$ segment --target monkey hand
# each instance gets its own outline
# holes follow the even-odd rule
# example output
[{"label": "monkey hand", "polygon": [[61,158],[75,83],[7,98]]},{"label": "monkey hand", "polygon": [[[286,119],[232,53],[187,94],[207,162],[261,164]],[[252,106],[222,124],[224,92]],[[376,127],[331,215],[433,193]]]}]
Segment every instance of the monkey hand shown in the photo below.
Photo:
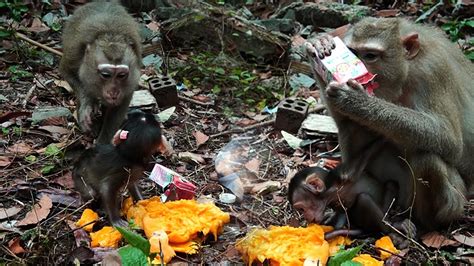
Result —
[{"label": "monkey hand", "polygon": [[327,34],[323,34],[317,38],[313,39],[306,43],[307,54],[312,56],[314,57],[318,56],[321,60],[322,59],[326,56],[332,55],[331,54],[331,50],[335,48],[335,44],[334,40],[332,36]]},{"label": "monkey hand", "polygon": [[411,239],[415,237],[417,233],[416,231],[417,231],[416,227],[412,221],[408,219],[404,219],[404,220],[400,222],[394,223],[394,227],[401,232],[404,236],[395,233],[391,233],[390,236],[393,239],[395,244],[398,248],[403,249],[407,247],[410,243],[409,239]]},{"label": "monkey hand", "polygon": [[365,92],[364,88],[361,84],[354,80],[350,79],[347,83],[341,83],[333,82],[329,83],[329,84],[325,91],[326,97],[332,102],[336,101],[345,102],[345,100],[351,97],[353,97],[357,94],[365,94]]}]

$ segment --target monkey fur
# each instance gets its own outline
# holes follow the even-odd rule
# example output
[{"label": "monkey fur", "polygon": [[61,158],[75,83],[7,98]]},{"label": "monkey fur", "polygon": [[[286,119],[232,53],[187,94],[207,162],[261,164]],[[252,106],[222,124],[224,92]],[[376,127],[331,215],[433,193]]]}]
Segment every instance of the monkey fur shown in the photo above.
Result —
[{"label": "monkey fur", "polygon": [[[365,172],[383,183],[391,180],[410,187],[400,190],[400,207],[408,209],[412,206],[414,219],[426,229],[433,229],[447,225],[462,216],[467,194],[473,194],[474,178],[474,126],[474,85],[472,78],[474,67],[456,45],[450,42],[441,31],[433,27],[416,24],[400,18],[365,18],[353,26],[344,37],[345,44],[362,60],[369,71],[376,75],[375,80],[380,86],[374,90],[375,97],[369,96],[361,85],[352,80],[344,84],[331,83],[323,89],[321,95],[337,125],[343,165],[342,178],[359,178],[354,173]],[[363,150],[368,149],[375,139],[386,139],[386,146],[362,171],[358,170],[358,156]],[[334,44],[330,37],[324,37],[314,42],[313,56],[323,57],[330,54],[331,49]]]},{"label": "monkey fur", "polygon": [[[291,179],[288,189],[288,198],[291,205],[302,212],[307,222],[320,224],[323,223],[328,223],[334,226],[335,230],[328,233],[324,236],[328,239],[340,235],[359,235],[365,232],[383,232],[389,234],[394,234],[393,230],[384,223],[383,219],[391,204],[393,199],[398,197],[398,185],[391,182],[386,184],[382,184],[375,179],[368,176],[363,173],[355,180],[343,180],[339,172],[340,168],[333,169],[329,171],[319,167],[309,167],[300,171]],[[395,222],[393,226],[404,233],[412,236],[416,234],[416,227],[407,219],[403,219],[402,222]],[[335,211],[335,215],[328,222],[324,214],[327,207],[332,207]],[[345,225],[349,226],[349,229],[342,229]]]},{"label": "monkey fur", "polygon": [[126,115],[133,92],[138,86],[141,62],[141,40],[139,34],[138,25],[122,6],[116,1],[110,2],[91,2],[77,9],[67,21],[62,35],[63,45],[63,55],[59,68],[61,74],[74,90],[78,101],[78,122],[81,129],[85,132],[90,132],[93,127],[93,117],[102,109],[103,120],[97,140],[98,143],[110,143],[113,135]]},{"label": "monkey fur", "polygon": [[113,139],[114,144],[97,144],[94,148],[86,150],[81,156],[75,165],[73,171],[73,178],[76,190],[80,192],[82,199],[86,202],[90,200],[99,200],[111,223],[116,226],[126,226],[128,223],[120,218],[121,191],[126,187],[134,200],[139,200],[143,198],[138,187],[137,182],[142,175],[144,170],[152,155],[158,151],[162,152],[166,148],[162,139],[160,124],[152,114],[146,113],[139,110],[133,110],[128,113],[127,118],[115,135]]}]

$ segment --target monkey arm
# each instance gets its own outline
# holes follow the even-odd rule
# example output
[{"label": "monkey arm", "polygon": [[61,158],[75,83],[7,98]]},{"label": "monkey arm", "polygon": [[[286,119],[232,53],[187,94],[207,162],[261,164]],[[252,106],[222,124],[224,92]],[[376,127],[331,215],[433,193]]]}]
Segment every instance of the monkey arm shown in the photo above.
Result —
[{"label": "monkey arm", "polygon": [[396,143],[403,146],[400,148],[411,150],[426,150],[441,155],[446,161],[455,161],[457,157],[461,155],[462,145],[461,129],[459,123],[454,121],[450,121],[447,116],[415,110],[392,103],[376,97],[371,97],[366,94],[360,84],[348,84],[359,88],[351,88],[345,84],[339,84],[331,83],[325,91],[328,104],[331,110],[339,113]]},{"label": "monkey arm", "polygon": [[121,122],[125,119],[128,108],[130,102],[132,97],[133,92],[125,96],[123,101],[120,105],[116,106],[108,106],[106,109],[100,133],[97,140],[98,143],[110,144],[114,135],[119,128]]}]

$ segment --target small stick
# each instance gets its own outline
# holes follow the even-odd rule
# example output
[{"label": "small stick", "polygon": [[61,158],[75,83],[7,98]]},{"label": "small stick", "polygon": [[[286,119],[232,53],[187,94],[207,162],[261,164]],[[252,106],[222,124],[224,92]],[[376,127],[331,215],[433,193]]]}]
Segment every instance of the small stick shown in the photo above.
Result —
[{"label": "small stick", "polygon": [[178,98],[182,100],[190,102],[196,104],[206,106],[211,106],[215,104],[212,102],[204,102],[193,99],[185,96],[179,95],[178,94]]},{"label": "small stick", "polygon": [[260,122],[246,127],[241,128],[237,128],[226,131],[221,132],[210,136],[210,138],[214,138],[219,137],[225,135],[236,133],[241,133],[254,129],[267,126],[272,125],[276,122],[275,121],[273,118],[272,120]]},{"label": "small stick", "polygon": [[35,41],[29,38],[25,35],[21,33],[17,32],[16,33],[15,35],[20,39],[30,43],[34,45],[52,53],[61,57],[63,56],[63,53],[52,48]]},{"label": "small stick", "polygon": [[23,102],[23,105],[22,103],[23,108],[25,108],[27,104],[29,99],[31,96],[33,92],[36,88],[37,87],[35,83],[28,91]]}]

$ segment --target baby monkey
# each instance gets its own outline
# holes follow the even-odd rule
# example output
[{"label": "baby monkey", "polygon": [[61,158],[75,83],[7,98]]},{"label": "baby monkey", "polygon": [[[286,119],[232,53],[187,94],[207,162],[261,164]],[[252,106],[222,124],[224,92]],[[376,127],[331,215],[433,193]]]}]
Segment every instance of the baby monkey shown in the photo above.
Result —
[{"label": "baby monkey", "polygon": [[[331,238],[340,235],[357,235],[363,232],[380,231],[387,233],[394,232],[383,221],[383,217],[388,210],[393,198],[397,198],[398,190],[397,185],[392,182],[383,185],[363,172],[358,180],[350,181],[343,181],[340,172],[340,167],[329,171],[319,167],[309,167],[298,172],[290,181],[288,192],[288,198],[290,203],[296,209],[302,211],[305,218],[309,223],[323,223],[325,219],[324,213],[327,206],[333,207],[336,213],[329,223],[333,225],[336,230],[326,234],[326,238]],[[405,233],[409,232],[413,234],[416,229],[408,219],[402,222],[393,224],[395,228]],[[362,230],[340,230],[347,222],[347,217],[353,226]]]},{"label": "baby monkey", "polygon": [[74,167],[73,176],[75,187],[80,193],[84,201],[95,200],[100,200],[102,207],[108,216],[110,223],[116,226],[127,226],[128,223],[120,217],[121,195],[121,191],[126,187],[132,197],[135,201],[143,199],[137,183],[152,155],[157,152],[165,152],[167,148],[166,141],[162,139],[160,124],[152,114],[144,112],[140,110],[134,110],[129,112],[126,119],[113,137],[113,144],[98,144],[93,148],[87,150],[83,153]]}]

